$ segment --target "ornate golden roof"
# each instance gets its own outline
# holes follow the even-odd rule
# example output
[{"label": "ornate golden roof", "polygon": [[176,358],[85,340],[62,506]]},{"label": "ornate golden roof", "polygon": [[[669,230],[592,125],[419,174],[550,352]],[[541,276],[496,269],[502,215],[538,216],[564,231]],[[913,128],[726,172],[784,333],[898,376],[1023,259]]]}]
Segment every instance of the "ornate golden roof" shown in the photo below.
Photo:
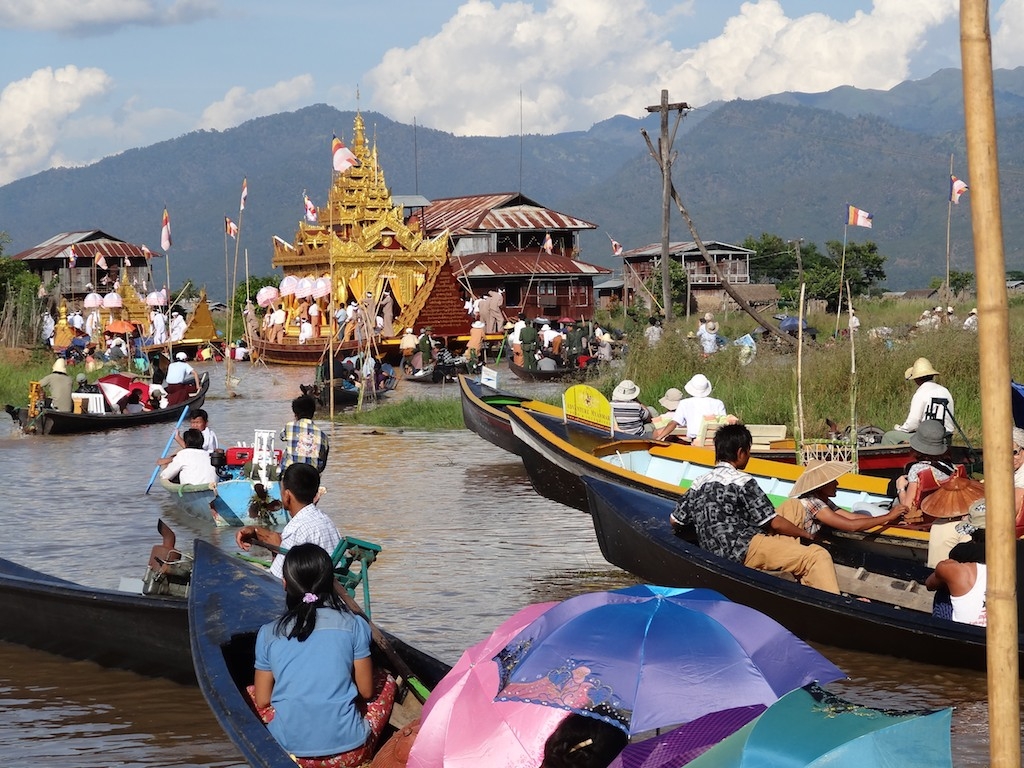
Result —
[{"label": "ornate golden roof", "polygon": [[375,148],[368,145],[362,115],[357,113],[354,120],[352,152],[359,161],[357,165],[335,175],[327,203],[318,210],[318,222],[300,222],[292,246],[275,237],[272,265],[283,269],[286,276],[318,278],[333,276],[332,300],[336,304],[363,297],[368,290],[378,300],[387,287],[396,301],[395,324],[401,326],[412,324],[426,300],[424,286],[431,286],[448,257],[447,232],[431,240],[424,240],[417,223],[404,221],[402,207],[394,205]]}]

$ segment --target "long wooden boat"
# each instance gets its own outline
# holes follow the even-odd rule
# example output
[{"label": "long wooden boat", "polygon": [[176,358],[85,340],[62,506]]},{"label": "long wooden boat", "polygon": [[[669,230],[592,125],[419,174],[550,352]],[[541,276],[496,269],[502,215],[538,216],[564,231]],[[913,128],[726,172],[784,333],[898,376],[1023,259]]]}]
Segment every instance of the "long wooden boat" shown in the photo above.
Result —
[{"label": "long wooden boat", "polygon": [[[255,525],[274,527],[286,525],[288,519],[287,511],[282,508],[267,511],[262,516],[251,511],[257,482],[241,478],[219,481],[214,488],[183,485],[160,478],[160,484],[168,493],[175,506],[190,516],[212,523],[218,527],[236,527]],[[280,482],[272,481],[267,484],[266,491],[268,498],[280,502]]]},{"label": "long wooden boat", "polygon": [[[606,434],[595,433],[569,421],[510,405],[508,411],[513,431],[522,446],[521,457],[535,489],[543,496],[583,511],[589,510],[584,477],[596,477],[655,494],[676,503],[692,482],[715,466],[714,452],[709,449],[644,439],[610,440]],[[875,557],[893,557],[923,563],[927,560],[928,532],[903,526],[888,526],[855,533],[834,531],[825,535],[824,540],[833,550],[845,551],[844,560],[866,566]],[[791,464],[751,459],[746,468],[777,507],[788,497],[804,468]],[[882,478],[850,473],[840,478],[836,503],[847,510],[859,503],[888,505],[887,481]]]},{"label": "long wooden boat", "polygon": [[87,587],[27,568],[0,558],[0,639],[76,659],[93,661],[105,666],[127,669],[146,675],[166,677],[181,683],[194,683],[195,679],[189,645],[189,626],[185,601],[179,598],[142,595]]},{"label": "long wooden boat", "polygon": [[521,455],[522,445],[513,433],[508,412],[509,406],[516,406],[554,416],[561,417],[561,408],[517,394],[488,387],[480,383],[479,379],[462,374],[459,378],[463,418],[466,427],[487,441],[511,453]]},{"label": "long wooden boat", "polygon": [[834,595],[715,556],[674,533],[668,519],[674,505],[669,499],[588,476],[584,481],[599,545],[606,560],[644,580],[660,585],[710,588],[765,613],[802,638],[844,648],[906,658],[939,665],[981,669],[986,667],[985,629],[933,617],[924,608],[931,602],[922,584],[930,570],[920,565],[910,579],[837,567],[844,595]]},{"label": "long wooden boat", "polygon": [[24,430],[29,431],[35,429],[39,434],[48,435],[79,434],[106,431],[112,429],[135,427],[177,420],[186,406],[191,410],[201,408],[210,386],[210,377],[205,371],[201,376],[199,390],[186,401],[166,408],[132,414],[110,413],[70,413],[45,409],[34,418],[29,418],[27,409],[21,409],[18,416]]},{"label": "long wooden boat", "polygon": [[[250,765],[256,768],[294,768],[295,764],[254,713],[244,689],[252,683],[256,633],[260,626],[278,617],[283,609],[284,597],[280,581],[260,574],[206,542],[197,539],[195,546],[195,563],[188,610],[192,628],[191,642],[196,675],[202,692],[219,723]],[[388,637],[396,651],[428,687],[433,687],[450,670],[447,665],[406,645],[394,637]]]},{"label": "long wooden boat", "polygon": [[520,366],[509,359],[508,366],[510,371],[519,378],[525,381],[551,381],[582,380],[587,376],[587,369],[581,369],[577,367],[563,367],[552,370],[530,369]]},{"label": "long wooden boat", "polygon": [[[884,445],[878,444],[859,447],[857,453],[858,471],[862,474],[893,478],[905,473],[907,465],[914,462],[915,454],[908,442],[895,445]],[[752,449],[751,456],[755,458],[793,464],[797,463],[797,450],[795,441],[791,440],[774,441],[769,449]],[[965,464],[971,473],[981,469],[981,450],[953,444],[950,448],[950,457],[956,463]],[[813,451],[824,455],[834,450],[835,445],[825,442],[815,444],[812,439],[809,447]]]}]

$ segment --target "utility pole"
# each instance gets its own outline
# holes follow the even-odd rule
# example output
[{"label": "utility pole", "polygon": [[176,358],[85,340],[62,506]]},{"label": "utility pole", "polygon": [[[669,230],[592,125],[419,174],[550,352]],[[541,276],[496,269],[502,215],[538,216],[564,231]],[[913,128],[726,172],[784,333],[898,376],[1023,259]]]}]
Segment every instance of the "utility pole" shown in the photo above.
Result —
[{"label": "utility pole", "polygon": [[[666,323],[672,320],[672,308],[669,264],[670,236],[670,209],[672,198],[671,166],[675,156],[671,149],[679,125],[683,116],[684,110],[690,110],[689,104],[683,102],[668,103],[668,89],[662,89],[660,104],[646,107],[649,113],[659,112],[660,116],[660,133],[658,158],[663,179],[661,267],[663,302]],[[678,113],[670,137],[669,129],[669,110],[674,110]]]}]

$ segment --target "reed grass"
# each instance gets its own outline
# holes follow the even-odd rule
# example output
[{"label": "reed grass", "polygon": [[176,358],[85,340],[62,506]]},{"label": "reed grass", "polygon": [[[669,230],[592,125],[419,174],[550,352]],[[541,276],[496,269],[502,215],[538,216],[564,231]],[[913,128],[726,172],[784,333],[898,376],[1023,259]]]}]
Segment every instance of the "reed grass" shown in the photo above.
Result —
[{"label": "reed grass", "polygon": [[[41,349],[30,353],[15,349],[0,350],[0,399],[0,403],[22,406],[28,402],[29,382],[39,380],[51,371],[54,357]],[[73,378],[77,372],[69,369],[69,373]]]},{"label": "reed grass", "polygon": [[[905,420],[915,385],[903,376],[918,357],[927,357],[939,373],[937,381],[947,387],[954,397],[956,418],[972,443],[981,443],[978,335],[961,329],[968,306],[960,310],[958,322],[930,331],[910,331],[927,305],[894,300],[857,303],[862,325],[855,341],[856,365],[856,418],[858,426],[874,425],[886,431]],[[620,372],[600,378],[595,385],[608,396],[619,379],[630,378],[642,388],[641,401],[662,410],[657,401],[669,387],[681,388],[695,373],[704,373],[713,384],[713,396],[723,400],[728,411],[749,423],[786,424],[791,434],[796,434],[797,357],[795,347],[790,350],[772,343],[759,344],[754,361],[742,366],[738,347],[730,346],[705,359],[696,341],[686,335],[697,327],[697,319],[675,321],[664,329],[662,340],[654,349],[646,347],[639,328]],[[844,426],[850,424],[852,387],[850,345],[846,338],[832,339],[836,316],[808,316],[808,323],[819,330],[818,341],[805,344],[802,363],[804,429],[809,438],[827,435],[826,417]],[[1024,346],[1024,297],[1014,298],[1010,305],[1010,351]],[[750,331],[754,324],[747,315],[719,316],[721,334],[732,340]],[[1024,380],[1024,358],[1011,356],[1011,374],[1015,381]],[[881,325],[894,329],[889,339],[871,339],[868,330]],[[840,326],[847,327],[845,315]]]}]

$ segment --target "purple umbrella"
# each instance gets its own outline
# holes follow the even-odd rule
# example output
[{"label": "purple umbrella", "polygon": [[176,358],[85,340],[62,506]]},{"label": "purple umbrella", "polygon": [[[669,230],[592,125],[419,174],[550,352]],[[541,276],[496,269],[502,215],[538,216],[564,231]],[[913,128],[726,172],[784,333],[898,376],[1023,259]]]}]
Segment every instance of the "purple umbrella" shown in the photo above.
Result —
[{"label": "purple umbrella", "polygon": [[619,590],[581,595],[553,607],[522,631],[495,657],[501,672],[498,700],[527,701],[599,717],[632,734],[691,721],[713,712],[756,704],[767,706],[788,692],[814,681],[828,682],[844,677],[843,673],[820,654],[769,617],[706,589],[680,589],[642,585]]}]

